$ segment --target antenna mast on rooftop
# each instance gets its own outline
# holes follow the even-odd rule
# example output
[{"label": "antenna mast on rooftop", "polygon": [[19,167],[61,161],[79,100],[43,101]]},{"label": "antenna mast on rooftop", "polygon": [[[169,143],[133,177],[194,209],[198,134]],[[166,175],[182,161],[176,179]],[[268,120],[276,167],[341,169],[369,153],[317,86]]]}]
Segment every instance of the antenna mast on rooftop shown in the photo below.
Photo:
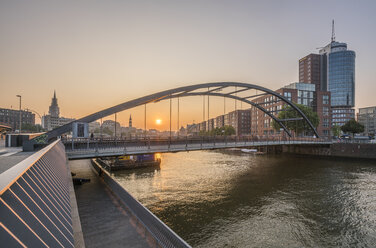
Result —
[{"label": "antenna mast on rooftop", "polygon": [[334,22],[334,18],[332,21],[332,33],[331,42],[335,42],[335,33]]}]

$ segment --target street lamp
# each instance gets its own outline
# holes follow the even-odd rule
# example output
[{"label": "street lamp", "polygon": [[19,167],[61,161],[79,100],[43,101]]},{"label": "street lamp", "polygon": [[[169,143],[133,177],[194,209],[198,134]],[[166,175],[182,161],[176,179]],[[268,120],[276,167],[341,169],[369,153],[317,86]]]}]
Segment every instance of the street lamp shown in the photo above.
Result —
[{"label": "street lamp", "polygon": [[21,95],[16,95],[16,97],[19,97],[19,112],[20,110],[19,117],[19,133],[21,133],[22,129],[22,119],[21,104],[21,97],[22,99]]}]

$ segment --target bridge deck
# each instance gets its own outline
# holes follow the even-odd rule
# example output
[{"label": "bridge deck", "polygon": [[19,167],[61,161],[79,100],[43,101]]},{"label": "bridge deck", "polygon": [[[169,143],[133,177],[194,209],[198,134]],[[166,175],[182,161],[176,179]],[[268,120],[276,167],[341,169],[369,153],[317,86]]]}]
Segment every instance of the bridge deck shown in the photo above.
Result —
[{"label": "bridge deck", "polygon": [[145,231],[130,212],[117,198],[108,188],[100,178],[94,173],[90,167],[90,160],[78,160],[69,162],[72,172],[76,173],[76,178],[90,178],[91,181],[75,187],[78,208],[80,215],[82,230],[86,247],[152,247],[153,242],[148,242],[149,240],[145,236]]},{"label": "bridge deck", "polygon": [[319,145],[328,145],[332,143],[331,141],[315,140],[310,140],[277,140],[255,141],[242,140],[242,141],[214,142],[209,140],[203,142],[199,141],[191,142],[193,141],[187,142],[182,141],[167,143],[162,143],[154,142],[156,143],[145,142],[119,143],[112,142],[97,144],[88,140],[87,143],[76,143],[73,148],[70,143],[65,143],[67,157],[70,159],[79,159],[112,156],[132,155],[150,153],[178,152],[183,151],[189,151],[234,148],[257,147],[264,146],[287,145],[310,145],[314,144]]}]

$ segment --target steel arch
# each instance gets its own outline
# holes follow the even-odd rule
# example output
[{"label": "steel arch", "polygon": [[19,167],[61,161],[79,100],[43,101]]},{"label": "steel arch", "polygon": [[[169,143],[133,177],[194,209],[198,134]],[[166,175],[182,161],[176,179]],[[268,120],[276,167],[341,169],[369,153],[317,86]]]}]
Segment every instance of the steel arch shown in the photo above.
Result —
[{"label": "steel arch", "polygon": [[256,107],[267,114],[281,125],[287,133],[289,135],[291,135],[281,121],[274,116],[259,105],[248,100],[247,99],[251,97],[239,97],[232,95],[234,94],[248,90],[258,90],[264,92],[265,96],[267,94],[273,95],[287,104],[297,111],[308,124],[317,137],[320,137],[312,124],[302,111],[293,103],[283,96],[274,91],[258,85],[236,82],[215,82],[211,83],[206,83],[180,87],[152,94],[146,96],[122,103],[112,107],[102,110],[57,128],[46,133],[46,138],[48,141],[72,130],[72,123],[75,122],[84,122],[89,123],[104,117],[132,108],[152,102],[156,102],[167,99],[182,96],[196,90],[203,89],[212,89],[206,91],[194,93],[197,95],[216,95],[215,91],[230,87],[239,87],[243,89],[220,95],[228,98],[237,99],[250,104]]}]

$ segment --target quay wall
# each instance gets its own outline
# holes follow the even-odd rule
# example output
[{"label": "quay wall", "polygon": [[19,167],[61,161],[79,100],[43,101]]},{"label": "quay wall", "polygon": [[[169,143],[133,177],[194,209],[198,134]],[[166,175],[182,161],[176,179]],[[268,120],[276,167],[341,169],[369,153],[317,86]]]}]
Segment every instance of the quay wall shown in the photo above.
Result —
[{"label": "quay wall", "polygon": [[288,153],[308,155],[327,156],[336,157],[359,158],[372,159],[376,159],[376,144],[348,143],[334,143],[329,145],[282,145],[281,151],[284,153]]}]

